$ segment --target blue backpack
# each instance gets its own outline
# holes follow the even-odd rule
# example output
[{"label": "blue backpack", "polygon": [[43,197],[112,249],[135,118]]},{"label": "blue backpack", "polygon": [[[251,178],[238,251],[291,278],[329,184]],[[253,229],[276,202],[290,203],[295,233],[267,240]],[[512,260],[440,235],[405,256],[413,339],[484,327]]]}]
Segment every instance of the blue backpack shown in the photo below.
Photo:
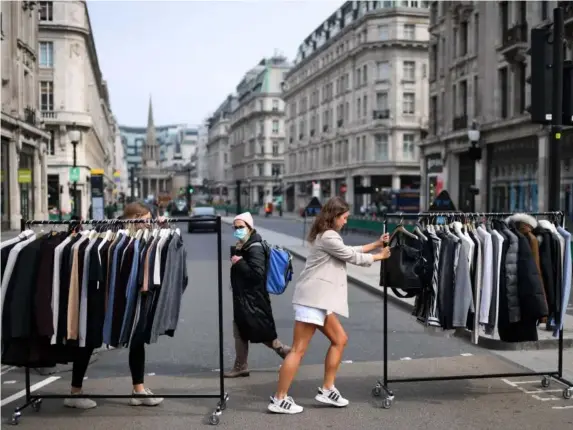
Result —
[{"label": "blue backpack", "polygon": [[259,245],[263,247],[266,255],[266,288],[269,294],[279,295],[283,294],[293,277],[292,255],[285,249],[279,246],[271,245],[264,241],[260,242],[262,243],[256,242],[251,246]]}]

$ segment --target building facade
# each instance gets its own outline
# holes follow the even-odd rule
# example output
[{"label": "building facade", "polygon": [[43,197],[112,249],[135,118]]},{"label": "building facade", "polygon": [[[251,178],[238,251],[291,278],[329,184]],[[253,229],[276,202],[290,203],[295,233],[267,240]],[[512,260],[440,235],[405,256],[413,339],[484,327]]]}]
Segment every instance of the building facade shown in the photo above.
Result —
[{"label": "building facade", "polygon": [[[108,89],[100,68],[86,1],[43,1],[38,3],[40,8],[39,61],[39,96],[42,119],[52,138],[48,150],[48,180],[50,213],[60,213],[65,217],[74,212],[87,219],[92,202],[92,190],[95,197],[103,197],[106,204],[113,200],[115,164],[114,166],[117,123],[111,111]],[[74,150],[69,135],[71,130],[80,130],[80,139],[76,147],[76,166],[80,169],[77,181],[77,196],[73,196],[73,181],[76,174],[71,172],[74,164]],[[102,176],[96,187],[91,176]],[[73,206],[75,201],[78,206],[76,210]]]},{"label": "building facade", "polygon": [[38,112],[39,103],[38,92],[38,34],[39,18],[37,5],[33,2],[24,1],[18,2],[1,2],[2,23],[1,34],[1,75],[2,79],[1,108],[1,167],[0,171],[1,191],[1,229],[20,229],[20,219],[46,219],[48,215],[47,188],[47,151],[50,135],[41,124],[41,118]]},{"label": "building facade", "polygon": [[[548,128],[531,123],[527,109],[530,104],[530,88],[526,81],[531,72],[530,59],[526,52],[529,47],[531,28],[550,24],[553,9],[558,3],[566,4],[565,17],[566,34],[569,41],[565,59],[572,59],[573,9],[569,2],[479,2],[475,1],[447,2],[433,1],[430,7],[430,124],[428,138],[423,142],[421,162],[422,178],[422,206],[428,207],[438,188],[446,188],[458,209],[480,211],[547,211],[547,192],[548,172],[547,157],[549,141]],[[573,210],[573,135],[566,131],[562,139],[562,196],[561,207],[571,216]],[[472,126],[480,131],[479,142],[482,149],[482,158],[478,161],[471,160],[468,153],[469,146],[468,131]],[[480,189],[476,196],[469,188],[473,185]]]},{"label": "building facade", "polygon": [[228,188],[232,181],[232,169],[229,142],[229,126],[231,113],[236,109],[237,101],[235,95],[229,95],[226,100],[222,103],[208,121],[208,138],[206,148],[207,155],[206,155],[208,170],[207,177],[211,194],[220,200],[229,200]]},{"label": "building facade", "polygon": [[[287,169],[284,178],[286,185],[286,207],[289,211],[302,209],[313,194],[313,186],[319,190],[319,197],[324,199],[336,195],[344,197],[355,212],[363,205],[371,203],[384,191],[406,188],[418,188],[420,180],[419,157],[419,145],[427,128],[428,108],[428,1],[403,1],[397,2],[375,1],[353,2],[348,1],[337,10],[300,45],[295,65],[286,76],[283,95],[287,108],[287,132],[288,144],[285,158]],[[368,193],[361,195],[363,187],[372,187]]]},{"label": "building facade", "polygon": [[[284,57],[277,56],[261,60],[257,66],[250,70],[236,88],[237,102],[230,119],[229,130],[231,137],[231,163],[234,181],[239,180],[243,183],[241,197],[243,205],[265,204],[281,196],[281,182],[284,171],[284,155],[286,139],[285,120],[285,106],[282,96],[281,86],[291,65]],[[235,185],[233,181],[229,186],[229,194],[236,202]]]}]

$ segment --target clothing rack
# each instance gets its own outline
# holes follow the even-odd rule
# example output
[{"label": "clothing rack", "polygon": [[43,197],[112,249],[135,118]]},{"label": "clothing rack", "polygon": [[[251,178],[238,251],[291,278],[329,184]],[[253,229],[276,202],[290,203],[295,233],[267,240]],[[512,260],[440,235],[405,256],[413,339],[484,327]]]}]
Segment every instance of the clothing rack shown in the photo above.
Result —
[{"label": "clothing rack", "polygon": [[[221,413],[226,409],[229,396],[225,390],[224,369],[223,298],[222,251],[222,228],[221,217],[217,216],[216,222],[217,242],[218,311],[219,369],[219,389],[217,394],[166,394],[140,395],[116,395],[90,394],[74,395],[74,398],[86,398],[115,399],[159,397],[177,399],[219,399],[215,409],[209,417],[209,423],[213,425],[219,425]],[[191,218],[163,218],[161,219],[133,219],[125,220],[119,219],[91,220],[49,221],[21,220],[21,232],[29,226],[36,225],[102,225],[139,224],[143,223],[152,224],[186,222],[190,224],[199,222]],[[14,409],[10,424],[17,425],[21,416],[21,411],[30,406],[37,412],[41,409],[42,399],[68,399],[72,395],[50,394],[32,394],[30,387],[30,367],[25,367],[25,388],[26,400],[24,404]]]},{"label": "clothing rack", "polygon": [[[567,399],[572,397],[573,383],[563,377],[563,355],[564,347],[563,330],[559,330],[558,345],[558,362],[557,369],[538,372],[530,371],[520,372],[472,375],[460,375],[402,378],[390,378],[388,372],[388,286],[385,280],[385,270],[382,270],[383,296],[383,308],[384,312],[383,321],[383,379],[377,381],[372,391],[373,397],[381,397],[383,391],[385,396],[382,405],[386,409],[391,408],[394,398],[394,392],[388,387],[389,383],[421,382],[432,381],[465,380],[476,379],[505,378],[531,376],[542,376],[542,387],[549,387],[552,378],[564,386],[563,397]],[[496,218],[509,217],[516,213],[494,212],[477,213],[457,212],[448,212],[394,213],[388,213],[383,215],[383,232],[386,233],[387,229],[388,218],[401,218],[400,224],[404,219],[423,219],[443,217],[447,220],[453,220],[484,217]],[[564,223],[564,212],[530,212],[525,214],[533,216],[554,217]],[[559,305],[556,301],[554,312],[559,315]],[[380,263],[385,266],[385,259]],[[568,306],[562,302],[561,306]]]}]

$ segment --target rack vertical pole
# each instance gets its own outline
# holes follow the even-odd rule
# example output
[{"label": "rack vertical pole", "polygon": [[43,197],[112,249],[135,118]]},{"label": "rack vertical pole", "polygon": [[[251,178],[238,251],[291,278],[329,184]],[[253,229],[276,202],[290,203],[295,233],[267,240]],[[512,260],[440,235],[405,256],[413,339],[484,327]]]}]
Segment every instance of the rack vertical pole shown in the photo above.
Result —
[{"label": "rack vertical pole", "polygon": [[[26,402],[27,404],[31,402],[32,401],[31,396],[31,392],[30,385],[31,387],[30,376],[30,368],[26,366],[25,369],[25,388]],[[26,230],[26,220],[23,218],[21,218],[20,223],[20,231],[23,232]]]},{"label": "rack vertical pole", "polygon": [[[383,309],[383,375],[383,379],[384,389],[387,389],[388,381],[388,288],[385,275],[385,260],[382,260],[382,278],[384,294]],[[383,224],[383,234],[385,234],[387,230],[387,217],[384,213]]]},{"label": "rack vertical pole", "polygon": [[219,340],[219,368],[220,390],[220,402],[219,406],[222,408],[226,401],[224,373],[224,342],[223,338],[224,334],[223,326],[224,322],[223,315],[223,288],[222,265],[222,227],[221,216],[217,216],[217,243],[218,287],[218,306]]}]

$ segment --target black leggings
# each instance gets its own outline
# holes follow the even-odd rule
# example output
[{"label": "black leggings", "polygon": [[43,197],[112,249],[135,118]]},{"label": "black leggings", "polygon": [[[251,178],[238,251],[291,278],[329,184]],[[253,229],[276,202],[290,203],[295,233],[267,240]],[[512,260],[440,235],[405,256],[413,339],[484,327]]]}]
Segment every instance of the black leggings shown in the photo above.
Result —
[{"label": "black leggings", "polygon": [[[145,343],[135,343],[130,346],[129,355],[129,365],[132,377],[132,385],[144,384],[145,359]],[[73,363],[72,374],[72,387],[77,388],[82,388],[83,381],[94,349],[92,348],[80,348],[78,354],[78,355]]]}]

